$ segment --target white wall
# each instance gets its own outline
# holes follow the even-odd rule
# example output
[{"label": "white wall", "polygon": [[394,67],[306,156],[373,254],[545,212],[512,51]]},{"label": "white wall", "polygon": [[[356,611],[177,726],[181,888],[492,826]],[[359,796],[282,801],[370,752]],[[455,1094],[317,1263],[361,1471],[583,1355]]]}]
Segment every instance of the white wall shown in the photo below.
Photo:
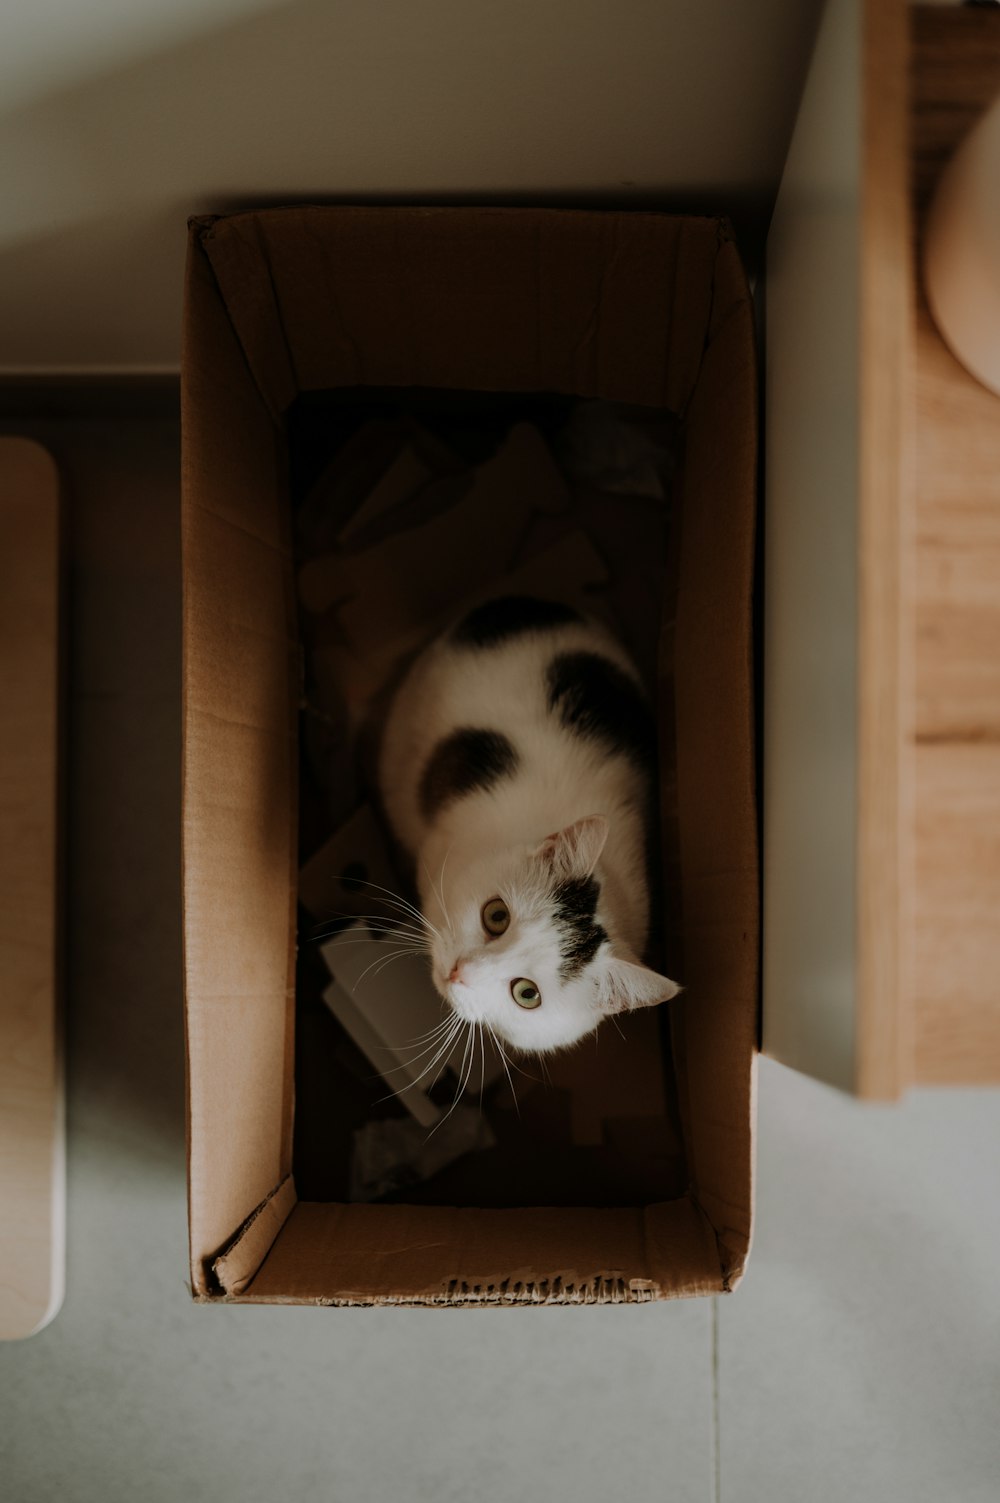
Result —
[{"label": "white wall", "polygon": [[708,0],[398,0],[34,0],[4,13],[0,85],[0,372],[176,369],[185,222],[190,213],[287,198],[471,195],[670,200],[765,217],[775,194],[820,0],[758,0],[750,7]]}]

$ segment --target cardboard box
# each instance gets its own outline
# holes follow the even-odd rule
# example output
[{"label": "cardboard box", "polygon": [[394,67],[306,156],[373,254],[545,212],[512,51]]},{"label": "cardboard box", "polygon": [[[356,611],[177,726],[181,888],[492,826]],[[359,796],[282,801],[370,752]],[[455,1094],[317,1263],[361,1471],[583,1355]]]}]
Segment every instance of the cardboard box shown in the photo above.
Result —
[{"label": "cardboard box", "polygon": [[[289,208],[191,223],[183,366],[184,770],[183,821],[191,1274],[195,1298],[318,1304],[590,1303],[644,1300],[728,1291],[742,1275],[751,1238],[753,1098],[758,982],[758,869],[754,773],[751,628],[757,418],[751,303],[737,253],[723,222],[646,214],[494,209]],[[298,1202],[292,1174],[296,859],[296,725],[300,668],[290,531],[287,415],[298,394],[364,386],[580,395],[668,409],[682,418],[683,448],[667,556],[658,689],[666,916],[685,993],[671,1006],[672,1054],[690,1184],[685,1195],[652,1205],[540,1208]]]}]

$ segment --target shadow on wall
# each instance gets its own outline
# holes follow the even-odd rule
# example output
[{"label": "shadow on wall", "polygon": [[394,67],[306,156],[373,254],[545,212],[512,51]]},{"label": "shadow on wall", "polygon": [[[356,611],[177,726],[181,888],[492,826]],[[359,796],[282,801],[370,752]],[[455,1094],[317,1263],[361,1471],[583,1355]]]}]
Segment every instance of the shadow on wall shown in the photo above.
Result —
[{"label": "shadow on wall", "polygon": [[631,0],[624,13],[597,0],[541,6],[522,0],[501,6],[459,0],[385,0],[378,7],[289,0],[34,99],[0,117],[0,168],[6,185],[4,225],[0,233],[0,359],[7,370],[49,367],[176,367],[184,221],[188,214],[269,198],[344,200],[596,202],[730,212],[742,219],[751,262],[774,198],[820,1],[768,0],[744,9],[713,0],[696,7]]},{"label": "shadow on wall", "polygon": [[0,376],[15,378],[25,372],[98,375],[123,370],[136,373],[176,372],[179,365],[180,328],[188,205],[178,201],[140,213],[127,211],[90,217],[4,245],[0,234]]},{"label": "shadow on wall", "polygon": [[151,1173],[160,1165],[173,1175],[184,1172],[184,1067],[180,903],[180,626],[179,439],[177,419],[123,423],[111,418],[3,423],[4,429],[37,438],[54,453],[63,483],[69,563],[67,794],[67,946],[66,1015],[68,1111],[72,1145],[80,1133],[99,1137],[108,1151],[140,1159]]}]

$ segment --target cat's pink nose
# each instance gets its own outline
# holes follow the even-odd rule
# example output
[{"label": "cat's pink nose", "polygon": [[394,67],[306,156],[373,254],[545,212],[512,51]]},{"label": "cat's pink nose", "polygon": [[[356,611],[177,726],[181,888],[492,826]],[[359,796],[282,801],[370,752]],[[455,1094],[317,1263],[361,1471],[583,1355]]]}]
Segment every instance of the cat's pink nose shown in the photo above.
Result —
[{"label": "cat's pink nose", "polygon": [[465,978],[463,968],[463,962],[460,961],[455,963],[448,977],[449,983],[465,984]]}]

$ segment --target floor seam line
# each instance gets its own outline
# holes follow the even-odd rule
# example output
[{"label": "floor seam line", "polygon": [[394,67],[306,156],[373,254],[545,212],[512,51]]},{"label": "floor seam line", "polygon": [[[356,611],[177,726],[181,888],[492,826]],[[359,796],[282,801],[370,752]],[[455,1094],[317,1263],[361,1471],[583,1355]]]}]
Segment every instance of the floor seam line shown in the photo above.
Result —
[{"label": "floor seam line", "polygon": [[719,1327],[718,1296],[712,1296],[711,1333],[712,1405],[713,1473],[713,1482],[712,1489],[713,1503],[721,1503],[721,1448],[719,1386]]}]

